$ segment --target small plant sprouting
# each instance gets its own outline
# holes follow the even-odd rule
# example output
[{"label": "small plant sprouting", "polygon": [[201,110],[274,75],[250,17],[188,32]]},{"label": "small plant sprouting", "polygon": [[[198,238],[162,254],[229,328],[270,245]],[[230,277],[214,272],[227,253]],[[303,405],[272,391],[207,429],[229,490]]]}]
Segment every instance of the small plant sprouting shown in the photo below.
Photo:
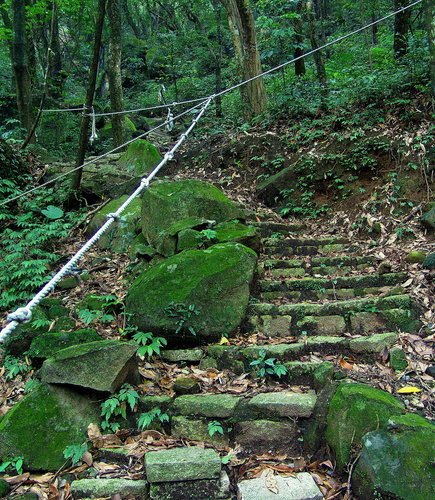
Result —
[{"label": "small plant sprouting", "polygon": [[88,325],[96,321],[103,323],[109,323],[115,319],[115,317],[112,313],[114,308],[120,304],[119,299],[114,295],[107,295],[105,296],[94,296],[94,298],[101,301],[102,305],[101,309],[91,309],[87,308],[81,309],[78,312],[79,319],[86,325]]},{"label": "small plant sprouting", "polygon": [[5,379],[7,380],[11,380],[15,379],[18,375],[23,374],[29,372],[30,368],[27,363],[13,356],[9,355],[5,357],[3,364],[5,368],[5,374],[6,372]]},{"label": "small plant sprouting", "polygon": [[217,231],[210,229],[205,229],[201,231],[201,234],[205,236],[208,240],[212,240],[216,238]]},{"label": "small plant sprouting", "polygon": [[215,434],[219,434],[223,435],[224,434],[224,430],[221,422],[219,421],[212,421],[208,423],[208,433],[211,437]]},{"label": "small plant sprouting", "polygon": [[23,466],[24,458],[21,456],[17,456],[19,457],[15,457],[7,459],[1,463],[0,464],[0,473],[4,473],[8,471],[14,471],[18,474],[21,475],[23,472]]},{"label": "small plant sprouting", "polygon": [[101,426],[103,430],[108,430],[114,433],[120,428],[120,423],[112,420],[118,416],[125,420],[127,417],[127,411],[129,407],[131,411],[134,411],[138,401],[139,397],[138,393],[134,390],[132,386],[128,384],[124,384],[121,388],[118,394],[113,395],[113,396],[105,401],[101,405],[101,415],[104,419]]},{"label": "small plant sprouting", "polygon": [[133,340],[140,346],[137,353],[140,357],[146,357],[151,358],[154,354],[160,355],[160,348],[167,345],[167,340],[162,337],[154,337],[152,332],[138,332],[133,336]]},{"label": "small plant sprouting", "polygon": [[261,378],[268,376],[276,376],[279,378],[287,374],[287,368],[280,362],[275,358],[266,358],[267,354],[265,350],[260,350],[259,354],[259,358],[251,362],[250,366],[254,367],[257,376]]},{"label": "small plant sprouting", "polygon": [[196,336],[196,332],[193,327],[187,324],[193,316],[199,315],[199,311],[194,304],[187,305],[183,303],[177,303],[173,302],[165,308],[165,311],[168,316],[176,319],[176,324],[177,328],[175,333],[178,334],[181,330],[186,329],[194,336]]},{"label": "small plant sprouting", "polygon": [[159,408],[155,408],[147,412],[141,414],[138,419],[138,429],[143,430],[149,428],[153,421],[158,420],[162,423],[169,422],[169,417],[167,413],[163,413]]},{"label": "small plant sprouting", "polygon": [[71,459],[72,467],[80,463],[84,454],[89,450],[86,443],[80,444],[82,445],[77,444],[68,446],[64,449],[63,454],[64,458],[68,460]]}]

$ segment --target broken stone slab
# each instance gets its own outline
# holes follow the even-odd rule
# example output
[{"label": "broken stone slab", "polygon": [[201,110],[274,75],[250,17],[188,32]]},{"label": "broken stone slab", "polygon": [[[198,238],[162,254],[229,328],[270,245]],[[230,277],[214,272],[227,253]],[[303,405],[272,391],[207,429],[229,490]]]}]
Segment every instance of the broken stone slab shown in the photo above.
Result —
[{"label": "broken stone slab", "polygon": [[396,333],[392,332],[390,333],[378,334],[352,339],[349,342],[349,346],[352,351],[359,353],[381,353],[386,347],[390,347],[396,343],[398,336]]},{"label": "broken stone slab", "polygon": [[12,457],[20,456],[24,457],[24,469],[31,471],[56,471],[66,462],[63,453],[66,446],[83,443],[86,439],[86,431],[90,423],[98,423],[100,418],[98,405],[92,403],[89,398],[65,387],[55,386],[38,383],[22,400],[17,403],[5,414],[0,423],[0,462]]},{"label": "broken stone slab", "polygon": [[283,392],[267,393],[259,394],[253,397],[248,403],[248,407],[262,415],[269,417],[310,417],[313,411],[316,401],[316,396],[314,392],[302,393],[287,392]]},{"label": "broken stone slab", "polygon": [[88,498],[99,498],[112,497],[116,495],[123,499],[132,496],[137,499],[148,499],[149,497],[147,491],[147,482],[144,480],[135,480],[119,478],[113,479],[109,478],[105,479],[94,478],[90,479],[84,479],[76,480],[71,483],[71,492],[74,497],[79,499]]},{"label": "broken stone slab", "polygon": [[229,500],[231,496],[229,478],[223,470],[219,479],[174,482],[156,483],[152,484],[150,488],[150,500]]},{"label": "broken stone slab", "polygon": [[230,394],[203,394],[199,395],[186,395],[178,397],[174,402],[173,406],[175,413],[183,415],[194,415],[212,418],[229,418],[233,415],[237,405],[241,398]]},{"label": "broken stone slab", "polygon": [[190,481],[204,479],[219,479],[221,472],[221,463],[220,456],[213,449],[205,449],[197,447],[184,447],[182,448],[176,448],[159,451],[153,451],[145,454],[145,467],[147,480],[151,483],[160,483],[169,482]]},{"label": "broken stone slab", "polygon": [[297,322],[297,325],[300,330],[308,332],[313,335],[324,336],[339,336],[346,332],[346,324],[344,318],[338,315],[333,315],[329,316],[322,316],[318,317],[312,316],[307,316],[303,318],[303,320]]},{"label": "broken stone slab", "polygon": [[173,416],[171,420],[171,435],[176,437],[194,440],[195,441],[207,442],[217,446],[228,445],[229,443],[228,433],[225,424],[224,427],[224,434],[216,433],[210,436],[208,428],[208,421],[201,419],[193,419],[183,416]]},{"label": "broken stone slab", "polygon": [[236,423],[234,427],[234,441],[241,446],[245,453],[264,453],[268,452],[280,454],[281,453],[298,455],[300,452],[299,429],[294,421],[285,421],[257,420],[250,420]]},{"label": "broken stone slab", "polygon": [[323,496],[312,476],[308,473],[297,473],[294,477],[283,477],[277,475],[273,477],[278,493],[273,492],[267,487],[265,477],[261,477],[240,482],[238,485],[241,500],[323,500]]},{"label": "broken stone slab", "polygon": [[138,374],[136,357],[137,345],[125,342],[103,340],[70,347],[57,352],[53,357],[46,360],[43,364],[39,374],[42,381],[47,383],[66,384],[104,392],[116,392],[124,382],[134,382]]},{"label": "broken stone slab", "polygon": [[161,358],[166,361],[175,363],[184,362],[191,362],[193,363],[198,362],[204,357],[204,353],[202,349],[194,348],[196,349],[183,349],[165,350],[161,352]]},{"label": "broken stone slab", "polygon": [[173,385],[173,389],[175,393],[179,395],[196,394],[200,392],[200,385],[197,379],[193,377],[181,376],[176,379]]}]

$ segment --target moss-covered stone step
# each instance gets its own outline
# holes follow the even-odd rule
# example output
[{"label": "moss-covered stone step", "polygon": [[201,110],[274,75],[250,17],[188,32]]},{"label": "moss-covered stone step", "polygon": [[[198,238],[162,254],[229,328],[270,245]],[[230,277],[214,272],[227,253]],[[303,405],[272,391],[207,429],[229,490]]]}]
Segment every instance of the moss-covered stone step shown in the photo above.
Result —
[{"label": "moss-covered stone step", "polygon": [[261,236],[265,238],[274,235],[279,235],[277,236],[286,235],[293,233],[298,232],[304,229],[304,225],[295,223],[293,224],[289,224],[279,223],[271,221],[263,221],[259,222],[251,222],[250,224],[257,228],[259,231]]},{"label": "moss-covered stone step", "polygon": [[359,248],[354,245],[350,245],[349,241],[343,238],[326,238],[314,239],[298,238],[300,239],[292,238],[284,239],[280,240],[272,238],[263,239],[263,253],[267,255],[279,255],[283,256],[300,255],[328,255],[343,252],[354,252]]},{"label": "moss-covered stone step", "polygon": [[372,274],[359,276],[337,277],[332,280],[329,278],[301,278],[303,279],[291,278],[279,281],[273,280],[260,280],[259,284],[261,292],[293,292],[291,291],[301,292],[301,296],[308,295],[312,295],[318,293],[324,293],[325,290],[332,289],[336,290],[341,289],[354,289],[361,290],[378,287],[384,287],[393,286],[403,282],[407,277],[406,273],[400,273],[377,274]]},{"label": "moss-covered stone step", "polygon": [[144,480],[135,480],[120,478],[113,479],[109,478],[91,478],[89,479],[84,479],[76,480],[71,483],[71,492],[74,498],[78,499],[91,498],[104,498],[111,497],[118,495],[122,498],[135,498],[144,499],[148,498],[148,483]]}]

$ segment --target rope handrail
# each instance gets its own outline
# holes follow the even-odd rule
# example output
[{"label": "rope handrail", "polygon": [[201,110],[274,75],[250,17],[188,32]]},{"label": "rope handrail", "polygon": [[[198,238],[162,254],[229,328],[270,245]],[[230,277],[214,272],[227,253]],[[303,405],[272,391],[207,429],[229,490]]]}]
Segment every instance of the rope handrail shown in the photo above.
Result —
[{"label": "rope handrail", "polygon": [[[54,289],[57,284],[75,265],[101,237],[120,216],[126,208],[141,192],[149,187],[150,182],[167,162],[173,159],[174,154],[187,138],[212,102],[218,97],[238,88],[243,85],[284,67],[304,57],[308,56],[333,44],[343,40],[418,4],[423,0],[416,1],[382,18],[309,52],[242,82],[216,94],[210,95],[201,102],[201,109],[188,128],[180,137],[172,149],[165,154],[163,159],[148,176],[142,178],[138,187],[120,207],[113,214],[108,214],[106,222],[100,228],[49,281],[34,297],[27,305],[8,315],[7,324],[0,332],[0,345],[6,338],[19,324],[30,321],[33,309]],[[93,163],[99,159],[108,155],[152,132],[148,131],[140,136],[92,160],[86,164]],[[178,118],[200,106],[198,104],[175,117],[170,117],[171,121]],[[77,169],[85,167],[86,163],[70,171],[66,175]],[[169,118],[155,129],[162,127],[168,122]],[[6,202],[9,202],[15,198],[11,198]],[[31,190],[21,195],[28,194]],[[1,202],[0,206],[6,204]]]},{"label": "rope handrail", "polygon": [[142,178],[137,188],[122,205],[118,208],[116,212],[108,214],[106,222],[99,229],[69,260],[50,280],[34,297],[27,305],[8,315],[7,320],[8,324],[0,331],[0,343],[3,343],[7,336],[16,329],[16,327],[31,320],[32,315],[32,311],[48,294],[52,292],[61,279],[66,275],[74,268],[76,264],[103,235],[110,227],[114,222],[119,220],[121,215],[136,197],[149,187],[151,181],[168,161],[172,160],[175,153],[187,138],[205,112],[215,96],[211,96],[202,106],[201,110],[184,133],[180,137],[174,146],[166,153],[161,161],[152,171],[148,176]]}]

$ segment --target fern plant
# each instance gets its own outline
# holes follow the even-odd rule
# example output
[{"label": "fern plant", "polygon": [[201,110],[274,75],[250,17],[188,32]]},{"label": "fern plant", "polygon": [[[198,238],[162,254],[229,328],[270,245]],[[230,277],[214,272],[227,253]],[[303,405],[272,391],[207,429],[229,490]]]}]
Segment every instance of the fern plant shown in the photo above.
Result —
[{"label": "fern plant", "polygon": [[125,420],[127,419],[127,411],[129,410],[133,412],[139,400],[139,395],[130,384],[124,384],[118,393],[109,398],[101,404],[101,415],[103,418],[102,429],[110,431],[114,433],[120,428],[120,422],[116,420],[120,417]]},{"label": "fern plant", "polygon": [[133,340],[140,346],[137,353],[140,357],[146,357],[150,358],[154,355],[160,355],[160,348],[167,345],[167,339],[160,337],[156,337],[150,332],[138,332],[133,336]]},{"label": "fern plant", "polygon": [[162,423],[169,422],[169,417],[167,413],[163,413],[160,408],[155,408],[147,412],[141,414],[138,419],[138,428],[142,430],[149,428],[152,423],[156,420],[160,421]]}]

